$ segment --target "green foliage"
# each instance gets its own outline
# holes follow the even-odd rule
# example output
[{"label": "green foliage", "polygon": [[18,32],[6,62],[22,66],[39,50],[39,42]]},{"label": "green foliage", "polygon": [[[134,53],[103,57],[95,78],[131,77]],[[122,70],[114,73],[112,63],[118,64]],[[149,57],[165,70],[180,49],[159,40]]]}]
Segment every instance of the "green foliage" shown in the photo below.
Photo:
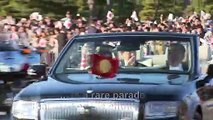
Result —
[{"label": "green foliage", "polygon": [[195,11],[198,13],[200,13],[201,10],[204,10],[205,12],[209,12],[212,16],[213,12],[213,1],[211,0],[192,0],[192,4],[186,7],[188,8],[185,10],[185,14],[189,15],[191,13]]},{"label": "green foliage", "polygon": [[[170,13],[173,13],[175,16],[186,15],[195,11],[199,12],[200,10],[204,10],[213,14],[213,0],[191,0],[191,5],[185,5],[184,2],[186,0],[111,0],[111,4],[107,6],[106,0],[94,0],[94,6],[93,15],[101,19],[105,19],[108,10],[112,10],[116,18],[122,19],[130,17],[133,10],[139,12],[140,19],[144,20],[145,19],[159,19],[160,14],[166,16]],[[52,17],[59,18],[64,17],[67,10],[70,10],[74,17],[79,12],[82,16],[89,17],[90,14],[88,5],[87,0],[0,0],[0,15],[5,16],[11,14],[17,18],[25,17],[29,17],[32,12],[39,12],[43,15],[51,16]],[[138,3],[140,4],[135,4]]]},{"label": "green foliage", "polygon": [[193,6],[192,5],[188,5],[186,9],[184,11],[183,16],[190,16],[195,10]]},{"label": "green foliage", "polygon": [[110,10],[114,13],[115,17],[115,19],[120,20],[124,20],[125,17],[125,19],[129,17],[130,17],[131,14],[134,9],[134,5],[136,7],[134,4],[134,0],[111,0],[111,4],[109,5],[107,5],[106,0],[93,0],[95,1],[94,10],[95,8],[94,12],[95,16],[96,16],[101,19],[105,19],[106,17],[106,13],[107,15],[108,10]]},{"label": "green foliage", "polygon": [[148,19],[153,19],[153,16],[155,12],[155,11],[150,9],[148,10],[144,10],[140,11],[139,15],[141,19],[145,20]]},{"label": "green foliage", "polygon": [[193,0],[192,3],[192,5],[194,9],[194,11],[199,12],[202,10],[203,10],[204,7],[203,0]]},{"label": "green foliage", "polygon": [[140,11],[139,15],[141,19],[149,19],[154,17],[155,11],[155,5],[156,7],[155,2],[154,0],[142,0],[141,3],[143,5],[143,9]]},{"label": "green foliage", "polygon": [[24,4],[30,0],[22,0],[24,1],[16,0],[1,0],[0,5],[1,6],[0,11],[0,15],[4,15],[3,16],[10,14],[16,17],[20,16],[19,17],[25,16],[34,10],[32,9],[27,7],[27,4]]},{"label": "green foliage", "polygon": [[87,0],[68,0],[67,4],[68,6],[71,5],[75,6],[77,9],[77,11],[76,12],[81,14],[85,12],[87,9],[88,11]]},{"label": "green foliage", "polygon": [[211,13],[209,14],[213,15],[213,1],[211,0],[205,0],[204,5],[204,9],[205,11]]},{"label": "green foliage", "polygon": [[141,19],[154,19],[159,18],[160,14],[167,15],[170,13],[172,13],[177,15],[181,15],[183,11],[184,5],[184,1],[176,0],[141,0],[142,5],[144,6],[142,10],[140,11],[140,15]]},{"label": "green foliage", "polygon": [[83,3],[83,1],[81,2],[78,0],[77,1],[75,4],[68,4],[71,2],[68,0],[1,0],[0,2],[0,6],[2,6],[0,9],[0,15],[6,16],[5,15],[11,14],[17,18],[23,17],[27,17],[33,12],[39,12],[42,14],[57,17],[63,17],[66,11],[68,10],[72,10],[72,13],[78,13],[76,12],[83,10],[77,6],[81,6],[81,3]]},{"label": "green foliage", "polygon": [[77,12],[77,6],[72,4],[69,4],[69,2],[64,0],[65,1],[61,0],[63,1],[55,0],[32,0],[28,3],[28,7],[31,8],[36,8],[40,13],[45,15],[47,14],[54,13],[56,17],[61,17],[65,16],[66,11],[69,10],[73,10],[70,12],[75,13]]},{"label": "green foliage", "polygon": [[95,9],[95,12],[94,10],[95,15],[99,18],[103,18],[101,19],[106,18],[106,15],[109,8],[108,7],[106,4],[106,1],[104,0],[95,0],[95,7],[94,5]]},{"label": "green foliage", "polygon": [[211,13],[209,14],[213,15],[213,4],[211,5],[206,5],[205,7],[205,11]]},{"label": "green foliage", "polygon": [[113,6],[114,11],[115,15],[120,17],[121,19],[124,18],[122,19],[127,18],[129,18],[130,17],[133,10],[134,10],[133,5],[133,3],[129,1],[125,0],[118,0],[120,1],[117,0],[116,4]]}]

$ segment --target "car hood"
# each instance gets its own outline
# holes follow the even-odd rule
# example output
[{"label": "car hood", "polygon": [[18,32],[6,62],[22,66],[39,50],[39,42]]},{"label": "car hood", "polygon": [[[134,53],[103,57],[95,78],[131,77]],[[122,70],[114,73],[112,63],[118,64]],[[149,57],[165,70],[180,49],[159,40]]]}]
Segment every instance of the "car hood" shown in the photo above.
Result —
[{"label": "car hood", "polygon": [[67,83],[55,80],[49,77],[48,81],[43,81],[34,83],[23,89],[14,99],[15,100],[33,100],[38,101],[42,99],[57,98],[80,98],[84,97],[93,98],[128,98],[139,99],[144,101],[149,100],[163,99],[168,100],[175,100],[180,99],[183,94],[190,91],[190,84],[187,82],[181,85],[177,84],[161,83],[157,84],[149,83],[133,84],[121,83],[117,83],[109,84],[111,83],[89,84],[75,84]]}]

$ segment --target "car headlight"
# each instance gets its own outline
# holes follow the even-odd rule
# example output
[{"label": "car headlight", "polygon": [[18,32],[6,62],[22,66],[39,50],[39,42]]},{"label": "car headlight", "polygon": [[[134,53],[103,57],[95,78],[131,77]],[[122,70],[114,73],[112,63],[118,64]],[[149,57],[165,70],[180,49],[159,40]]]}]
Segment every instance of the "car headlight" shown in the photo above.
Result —
[{"label": "car headlight", "polygon": [[12,112],[13,117],[20,119],[37,119],[38,117],[39,104],[36,102],[28,101],[24,101],[21,100],[13,102],[12,109],[11,114]]},{"label": "car headlight", "polygon": [[158,101],[154,102],[153,100],[153,102],[149,102],[145,104],[145,118],[151,119],[164,118],[174,117],[177,116],[178,108],[178,102]]}]

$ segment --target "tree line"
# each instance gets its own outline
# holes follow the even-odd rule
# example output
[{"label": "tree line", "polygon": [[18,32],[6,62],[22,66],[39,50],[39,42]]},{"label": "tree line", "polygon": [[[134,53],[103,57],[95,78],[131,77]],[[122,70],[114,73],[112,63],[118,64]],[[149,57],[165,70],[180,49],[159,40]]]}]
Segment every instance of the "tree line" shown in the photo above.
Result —
[{"label": "tree line", "polygon": [[[102,19],[106,18],[106,14],[109,9],[115,14],[115,18],[121,19],[126,18],[130,16],[133,10],[137,11],[138,15],[139,15],[140,19],[155,19],[159,18],[161,14],[166,15],[172,13],[177,16],[185,16],[195,11],[199,12],[203,10],[212,14],[213,14],[213,0],[90,0],[94,2],[93,3],[92,15],[97,18]],[[0,15],[2,16],[11,15],[17,18],[27,17],[33,12],[40,12],[40,14],[55,18],[63,17],[67,10],[71,11],[74,15],[78,13],[87,18],[91,15],[88,3],[88,0],[0,0]]]}]

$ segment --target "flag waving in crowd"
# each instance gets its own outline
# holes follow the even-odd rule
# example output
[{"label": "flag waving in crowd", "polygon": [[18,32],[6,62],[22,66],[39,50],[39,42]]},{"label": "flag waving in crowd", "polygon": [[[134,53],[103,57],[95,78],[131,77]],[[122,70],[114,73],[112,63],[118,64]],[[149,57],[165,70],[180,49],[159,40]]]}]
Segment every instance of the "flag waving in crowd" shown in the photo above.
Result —
[{"label": "flag waving in crowd", "polygon": [[108,11],[107,14],[106,18],[107,16],[107,21],[111,21],[114,17],[114,15],[112,11]]},{"label": "flag waving in crowd", "polygon": [[136,11],[133,11],[131,17],[134,21],[138,21],[140,19],[138,19]]}]

